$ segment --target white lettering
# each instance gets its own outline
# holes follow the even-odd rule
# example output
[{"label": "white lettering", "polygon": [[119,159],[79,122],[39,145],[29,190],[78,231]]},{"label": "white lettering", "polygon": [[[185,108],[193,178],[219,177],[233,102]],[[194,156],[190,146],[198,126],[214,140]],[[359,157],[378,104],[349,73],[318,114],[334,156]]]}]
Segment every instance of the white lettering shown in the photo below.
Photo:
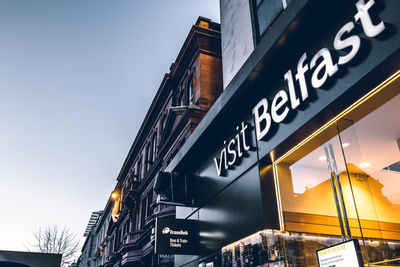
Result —
[{"label": "white lettering", "polygon": [[298,63],[297,68],[296,80],[298,80],[299,81],[302,99],[303,101],[307,99],[308,97],[308,91],[306,82],[305,77],[305,72],[309,69],[307,64],[304,65],[304,61],[306,60],[307,56],[307,55],[305,52],[300,59]]},{"label": "white lettering", "polygon": [[[222,176],[227,168],[235,168],[232,166],[237,163],[238,159],[245,155],[242,151],[242,147],[246,151],[250,150],[251,148],[250,144],[248,144],[247,136],[247,132],[248,126],[245,122],[241,122],[241,130],[238,125],[235,130],[238,131],[234,138],[229,141],[228,145],[226,145],[226,141],[224,141],[224,146],[220,153],[220,158],[214,158],[214,161],[216,168],[218,176]],[[227,165],[222,165],[222,161],[227,161]]]},{"label": "white lettering", "polygon": [[243,122],[242,121],[242,125],[241,123],[242,128],[240,132],[242,135],[243,147],[245,150],[246,151],[250,150],[250,145],[249,147],[246,143],[246,134],[245,132],[248,127],[248,125]]},{"label": "white lettering", "polygon": [[287,91],[281,90],[275,96],[272,102],[271,108],[271,112],[272,118],[274,121],[274,122],[279,123],[283,121],[286,117],[289,111],[289,108],[286,106],[282,112],[280,113],[282,114],[278,114],[278,111],[285,105],[288,100],[288,96],[286,92]]},{"label": "white lettering", "polygon": [[289,91],[291,106],[292,110],[293,109],[297,108],[300,104],[300,100],[299,99],[296,95],[293,79],[292,72],[293,71],[289,70],[285,73],[284,78],[287,82]]},{"label": "white lettering", "polygon": [[[271,125],[271,117],[267,110],[268,110],[268,103],[267,99],[264,98],[263,97],[253,109],[252,112],[254,114],[256,130],[256,135],[258,140],[261,140],[268,132]],[[264,120],[266,125],[262,128],[261,124]],[[262,112],[260,115],[260,110],[262,107]]]},{"label": "white lettering", "polygon": [[355,26],[353,22],[349,22],[343,26],[336,35],[334,41],[334,48],[337,50],[341,50],[346,48],[351,47],[351,48],[350,52],[346,55],[342,56],[339,57],[338,62],[339,65],[343,65],[351,61],[356,55],[359,50],[361,42],[360,37],[356,35],[353,35],[348,37],[344,39],[342,39],[343,34],[345,33],[349,33],[353,30]]},{"label": "white lettering", "polygon": [[[333,63],[330,51],[326,48],[323,48],[317,52],[312,59],[310,63],[310,68],[313,69],[317,63],[318,59],[322,58],[322,60],[316,68],[312,75],[311,83],[314,88],[319,88],[326,82],[327,78],[333,76],[338,70],[338,65]],[[322,70],[322,74],[323,73],[322,77],[319,77],[321,73]]]},{"label": "white lettering", "polygon": [[[221,149],[220,157],[219,159],[215,158],[214,157],[214,161],[216,166],[218,176],[221,176],[222,174],[222,162],[224,161],[225,163],[224,168],[225,167],[227,163],[226,164],[227,159],[226,154],[226,149],[225,147],[222,151]],[[226,143],[226,142],[227,141],[223,142]]]},{"label": "white lettering", "polygon": [[232,155],[232,158],[229,162],[228,160],[228,165],[233,165],[236,161],[237,157],[236,154],[236,150],[231,148],[231,146],[235,144],[235,139],[233,139],[229,142],[228,147],[228,154]]},{"label": "white lettering", "polygon": [[374,0],[370,0],[366,3],[365,4],[364,0],[360,0],[356,3],[356,7],[358,11],[354,16],[355,21],[361,21],[361,24],[364,32],[366,36],[372,38],[376,36],[382,32],[385,28],[384,22],[382,21],[376,25],[374,25],[371,19],[370,15],[368,11],[374,4],[375,2]]}]

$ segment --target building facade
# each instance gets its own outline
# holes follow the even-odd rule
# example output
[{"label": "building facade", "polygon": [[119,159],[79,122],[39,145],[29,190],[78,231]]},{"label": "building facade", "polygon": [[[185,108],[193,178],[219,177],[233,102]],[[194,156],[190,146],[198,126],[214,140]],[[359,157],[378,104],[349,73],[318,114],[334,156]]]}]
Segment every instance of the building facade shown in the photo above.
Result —
[{"label": "building facade", "polygon": [[[176,207],[176,218],[194,222],[198,225],[198,247],[189,255],[175,255],[175,266],[339,266],[349,258],[340,253],[326,261],[326,255],[342,250],[354,252],[358,262],[347,266],[395,266],[400,264],[400,162],[400,89],[400,20],[398,15],[400,2],[395,0],[343,0],[335,1],[301,0],[292,1],[278,0],[221,0],[221,26],[224,91],[166,168],[165,172],[191,175],[196,181],[196,198],[192,207]],[[167,191],[170,185],[166,184],[159,192]],[[353,251],[347,245],[354,244]]]},{"label": "building facade", "polygon": [[96,244],[98,236],[96,233],[96,227],[103,212],[104,211],[96,211],[91,213],[91,215],[86,229],[84,233],[84,237],[86,237],[86,238],[81,250],[81,254],[79,258],[79,265],[77,266],[96,266],[96,262],[97,258],[96,254]]},{"label": "building facade", "polygon": [[158,255],[154,253],[154,230],[156,218],[165,217],[175,217],[175,205],[184,203],[173,203],[165,201],[154,193],[153,188],[156,175],[166,167],[189,137],[204,116],[216,100],[222,91],[222,74],[220,36],[220,25],[200,16],[196,23],[191,29],[175,61],[171,66],[170,71],[164,77],[125,160],[117,179],[117,184],[94,231],[96,238],[95,266],[173,266],[174,257],[170,255]]}]

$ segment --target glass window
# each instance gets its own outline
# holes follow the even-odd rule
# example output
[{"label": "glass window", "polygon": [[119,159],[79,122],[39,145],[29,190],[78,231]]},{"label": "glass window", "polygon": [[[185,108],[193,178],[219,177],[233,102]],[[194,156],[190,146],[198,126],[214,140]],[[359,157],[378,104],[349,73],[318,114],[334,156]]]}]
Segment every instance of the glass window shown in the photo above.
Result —
[{"label": "glass window", "polygon": [[188,101],[189,105],[191,105],[195,102],[193,102],[194,90],[194,82],[193,75],[191,75],[188,82]]},{"label": "glass window", "polygon": [[135,174],[136,174],[136,170],[133,166],[132,171],[131,180],[133,178],[134,181],[137,181],[137,178]]},{"label": "glass window", "polygon": [[149,169],[152,162],[152,148],[151,144],[148,144],[147,147],[147,155],[146,166],[146,170],[148,170]]},{"label": "glass window", "polygon": [[166,126],[166,117],[168,116],[164,115],[162,119],[161,128],[162,126],[162,131],[164,131]]},{"label": "glass window", "polygon": [[184,92],[180,92],[182,93],[180,94],[178,102],[180,106],[185,106],[184,96]]},{"label": "glass window", "polygon": [[386,81],[379,87],[374,89],[370,95],[350,108],[332,123],[323,128],[324,129],[304,141],[301,146],[280,158],[274,163],[275,175],[279,182],[279,190],[283,228],[287,231],[323,235],[355,237],[361,240],[365,262],[377,264],[383,261],[398,265],[400,253],[400,122],[400,97],[399,92],[400,80],[396,76]]},{"label": "glass window", "polygon": [[144,198],[141,203],[141,226],[142,230],[144,228],[144,224],[146,216],[146,202],[147,198]]},{"label": "glass window", "polygon": [[137,170],[136,168],[137,172],[136,174],[137,180],[141,180],[141,173],[142,161],[142,157],[140,157],[137,163]]},{"label": "glass window", "polygon": [[256,28],[257,33],[256,34],[258,38],[264,34],[268,29],[279,14],[284,8],[284,0],[254,0],[253,4],[255,12]]},{"label": "glass window", "polygon": [[156,157],[157,141],[157,131],[153,134],[152,143],[152,161],[154,162]]},{"label": "glass window", "polygon": [[147,217],[152,215],[152,206],[151,206],[153,199],[153,192],[151,191],[148,195],[148,204]]}]

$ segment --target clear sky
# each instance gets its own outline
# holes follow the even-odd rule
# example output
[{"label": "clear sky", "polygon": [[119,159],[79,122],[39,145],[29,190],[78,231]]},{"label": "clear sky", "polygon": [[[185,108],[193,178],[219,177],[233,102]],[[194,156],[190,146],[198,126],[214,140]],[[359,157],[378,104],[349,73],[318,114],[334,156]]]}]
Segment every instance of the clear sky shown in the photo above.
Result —
[{"label": "clear sky", "polygon": [[81,239],[92,211],[103,209],[110,194],[116,183],[116,178],[148,108],[165,73],[175,59],[191,27],[200,15],[219,22],[219,0],[213,0],[58,0],[0,0],[0,250],[25,250],[25,245],[32,243],[32,235],[38,228],[53,224],[66,225]]}]

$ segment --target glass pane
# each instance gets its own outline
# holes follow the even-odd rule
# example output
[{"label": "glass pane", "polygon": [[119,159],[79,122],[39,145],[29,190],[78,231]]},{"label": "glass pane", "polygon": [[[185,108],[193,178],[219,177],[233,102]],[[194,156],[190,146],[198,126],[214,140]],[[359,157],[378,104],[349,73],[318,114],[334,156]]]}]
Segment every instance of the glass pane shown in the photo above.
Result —
[{"label": "glass pane", "polygon": [[283,8],[282,0],[264,0],[258,8],[257,10],[257,14],[259,30],[259,35],[261,35],[267,30]]},{"label": "glass pane", "polygon": [[[284,226],[285,230],[292,234],[296,232],[304,236],[319,235],[324,241],[328,236],[340,240],[341,233],[346,232],[354,238],[359,238],[365,263],[371,266],[400,266],[400,119],[400,97],[399,93],[400,79],[391,81],[389,86],[384,85],[373,93],[370,98],[366,98],[344,116],[285,157],[277,160],[274,164],[278,180]],[[339,216],[348,219],[343,221],[343,228],[340,224]],[[314,261],[313,255],[308,262]],[[298,255],[295,259],[302,261]]]},{"label": "glass pane", "polygon": [[[298,232],[318,234],[328,234],[341,237],[342,233],[338,217],[338,211],[336,203],[340,203],[338,196],[336,201],[331,181],[335,182],[335,172],[339,177],[347,174],[339,139],[336,133],[335,125],[331,127],[290,155],[276,165],[279,180],[279,184],[283,214],[285,226],[285,230]],[[348,197],[350,190],[348,184],[340,184],[344,195]],[[355,212],[351,212],[350,215],[355,217]],[[351,211],[351,206],[346,208]]]},{"label": "glass pane", "polygon": [[383,93],[375,97],[373,105],[365,104],[338,122],[346,162],[348,167],[349,177],[360,221],[362,232],[368,247],[380,247],[379,253],[368,253],[370,265],[386,260],[390,266],[400,265],[400,253],[399,249],[400,231],[400,122],[400,95],[392,96],[388,87],[388,93]]}]

